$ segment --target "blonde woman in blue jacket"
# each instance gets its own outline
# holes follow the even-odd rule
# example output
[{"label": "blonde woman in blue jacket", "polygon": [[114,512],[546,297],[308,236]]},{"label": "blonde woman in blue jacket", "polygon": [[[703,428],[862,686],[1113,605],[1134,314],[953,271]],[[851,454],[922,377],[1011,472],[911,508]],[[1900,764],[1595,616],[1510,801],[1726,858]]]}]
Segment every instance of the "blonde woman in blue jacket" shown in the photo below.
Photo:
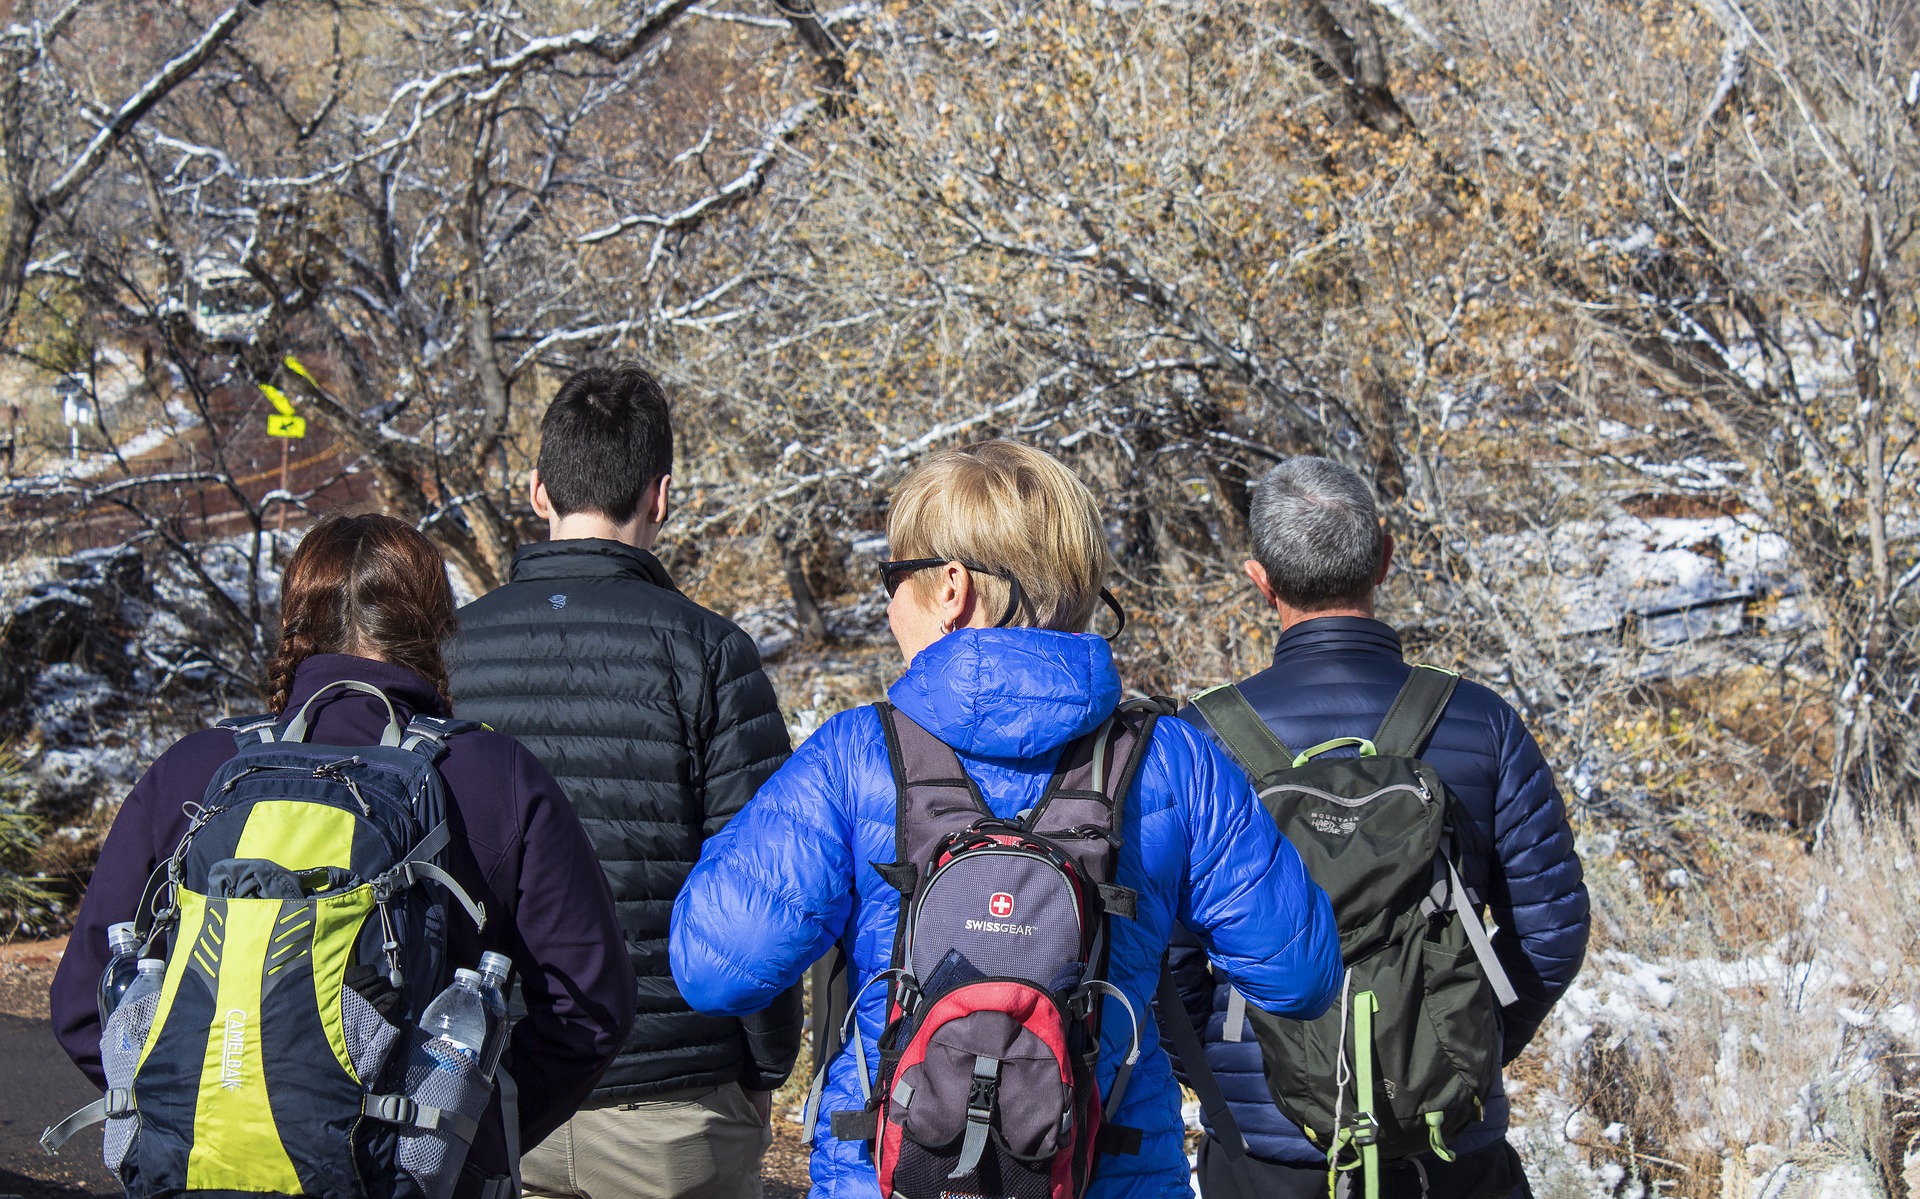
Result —
[{"label": "blonde woman in blue jacket", "polygon": [[[1002,440],[936,454],[914,471],[893,497],[888,533],[892,560],[882,565],[890,624],[907,666],[888,694],[897,709],[952,748],[994,815],[1011,818],[1041,797],[1062,748],[1102,724],[1122,697],[1108,643],[1087,631],[1112,563],[1094,497],[1062,463],[1037,449]],[[1175,922],[1192,930],[1251,1002],[1278,1014],[1312,1019],[1336,997],[1342,969],[1332,910],[1233,763],[1184,721],[1159,720],[1124,807],[1115,881],[1138,894],[1134,920],[1114,919],[1108,978],[1145,1022],[1143,1052],[1114,1121],[1143,1133],[1139,1153],[1097,1158],[1089,1199],[1172,1199],[1189,1194],[1179,1091],[1151,1024],[1151,1000]],[[821,727],[705,850],[676,903],[669,946],[674,979],[692,1007],[721,1015],[759,1011],[836,943],[848,945],[865,1062],[872,1066],[885,1015],[884,987],[861,988],[888,965],[899,914],[899,892],[873,868],[895,857],[896,787],[875,708],[841,712]],[[864,1144],[833,1139],[824,1112],[861,1106],[856,1055],[845,1051],[832,1064],[812,1157],[812,1199],[874,1199],[878,1180]],[[1105,1095],[1128,1048],[1129,1020],[1103,1020],[1098,1080]]]}]

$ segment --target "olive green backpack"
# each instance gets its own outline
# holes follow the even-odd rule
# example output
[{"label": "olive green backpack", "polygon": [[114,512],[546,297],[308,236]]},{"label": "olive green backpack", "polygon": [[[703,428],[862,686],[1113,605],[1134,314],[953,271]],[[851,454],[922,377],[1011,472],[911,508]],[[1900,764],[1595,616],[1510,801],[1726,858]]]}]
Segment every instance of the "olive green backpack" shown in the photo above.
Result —
[{"label": "olive green backpack", "polygon": [[[1295,753],[1285,746],[1233,685],[1196,695],[1194,704],[1248,773],[1275,820],[1333,904],[1347,973],[1340,1002],[1316,1021],[1294,1021],[1248,1008],[1236,990],[1230,997],[1224,1036],[1239,1040],[1245,1016],[1259,1038],[1271,1093],[1282,1112],[1328,1153],[1329,1171],[1360,1168],[1369,1199],[1376,1195],[1379,1161],[1431,1152],[1452,1161],[1446,1139],[1478,1119],[1500,1070],[1501,1041],[1496,1004],[1512,1003],[1515,993],[1494,955],[1479,913],[1480,901],[1461,882],[1448,790],[1433,768],[1418,758],[1453,692],[1458,676],[1430,667],[1416,667],[1373,737],[1342,737]],[[1321,757],[1327,750],[1357,746],[1358,757]]]}]

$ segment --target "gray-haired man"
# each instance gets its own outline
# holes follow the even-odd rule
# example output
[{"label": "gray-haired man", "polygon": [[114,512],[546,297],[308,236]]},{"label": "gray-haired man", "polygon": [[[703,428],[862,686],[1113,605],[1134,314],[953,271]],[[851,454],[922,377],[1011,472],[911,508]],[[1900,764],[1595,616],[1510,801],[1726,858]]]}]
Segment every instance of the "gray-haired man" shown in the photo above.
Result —
[{"label": "gray-haired man", "polygon": [[[1411,673],[1395,630],[1375,618],[1374,596],[1392,564],[1393,539],[1383,530],[1371,491],[1355,473],[1325,458],[1295,457],[1274,468],[1255,487],[1252,506],[1253,555],[1244,570],[1282,627],[1272,667],[1237,684],[1257,714],[1287,746],[1312,746],[1340,737],[1373,735]],[[1520,998],[1501,1012],[1503,1063],[1520,1054],[1583,961],[1589,926],[1588,899],[1565,811],[1539,748],[1510,705],[1484,687],[1461,679],[1420,757],[1436,769],[1450,792],[1466,884],[1491,905],[1500,928],[1492,945]],[[1201,950],[1176,947],[1173,964],[1190,1017],[1207,1017],[1207,1054],[1248,1143],[1250,1156],[1231,1162],[1211,1135],[1202,1147],[1198,1170],[1204,1199],[1305,1199],[1327,1192],[1326,1154],[1280,1114],[1268,1095],[1258,1046],[1250,1028],[1224,1039],[1230,987],[1213,987]],[[1456,1160],[1445,1163],[1431,1154],[1390,1164],[1383,1177],[1382,1195],[1458,1199],[1531,1194],[1518,1157],[1505,1141],[1509,1104],[1497,1084],[1480,1121],[1448,1139]],[[1206,728],[1206,719],[1190,706],[1182,716]]]}]

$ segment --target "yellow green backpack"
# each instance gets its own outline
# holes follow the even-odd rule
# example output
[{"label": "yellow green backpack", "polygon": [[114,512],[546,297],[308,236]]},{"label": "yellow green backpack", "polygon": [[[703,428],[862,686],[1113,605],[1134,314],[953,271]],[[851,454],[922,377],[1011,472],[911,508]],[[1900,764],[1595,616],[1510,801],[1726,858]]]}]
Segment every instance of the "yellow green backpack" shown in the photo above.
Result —
[{"label": "yellow green backpack", "polygon": [[[437,768],[448,738],[479,725],[417,716],[403,727],[383,693],[367,683],[335,683],[386,702],[390,721],[379,746],[337,747],[307,744],[309,703],[284,724],[271,717],[227,722],[241,748],[213,779],[178,847],[150,885],[148,953],[164,945],[165,978],[157,993],[130,994],[109,1017],[101,1038],[108,1093],[42,1138],[50,1152],[82,1126],[105,1120],[105,1160],[135,1197],[204,1192],[304,1195],[329,1199],[446,1199],[492,1089],[478,1071],[428,1057],[418,1018],[452,976],[446,948],[451,899],[480,925],[485,914],[442,867],[448,836],[445,787]],[[398,996],[385,1016],[361,993],[371,972]]]}]

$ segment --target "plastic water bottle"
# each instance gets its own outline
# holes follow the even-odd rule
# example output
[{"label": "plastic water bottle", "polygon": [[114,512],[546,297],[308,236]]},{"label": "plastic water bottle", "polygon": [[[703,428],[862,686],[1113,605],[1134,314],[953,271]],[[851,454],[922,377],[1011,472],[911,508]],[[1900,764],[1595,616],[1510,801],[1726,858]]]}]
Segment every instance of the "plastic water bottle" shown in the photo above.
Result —
[{"label": "plastic water bottle", "polygon": [[[492,1089],[489,1081],[481,1076],[488,1040],[487,979],[478,970],[456,969],[452,983],[429,1003],[418,1024],[425,1041],[416,1042],[407,1069],[406,1094],[417,1102],[479,1119]],[[412,1164],[406,1167],[428,1199],[450,1199],[468,1148],[465,1140],[444,1129],[401,1129],[399,1157]]]},{"label": "plastic water bottle", "polygon": [[487,1037],[480,1061],[482,1076],[491,1080],[496,1070],[507,1040],[509,1028],[505,990],[512,967],[511,960],[502,953],[484,952],[479,962],[480,988],[487,1015]]},{"label": "plastic water bottle", "polygon": [[[143,958],[137,960],[135,978],[126,988],[120,1002],[121,1006],[133,1004],[150,995],[156,995],[161,991],[166,969],[165,959]],[[138,1053],[141,1047],[134,1039],[143,1044],[148,1031],[147,1027],[129,1028],[123,1027],[120,1032],[126,1043],[119,1047],[124,1052]]]},{"label": "plastic water bottle", "polygon": [[110,925],[107,931],[110,958],[99,984],[98,995],[100,1021],[103,1028],[114,1010],[118,1007],[137,976],[137,954],[140,941],[134,922],[124,922]]},{"label": "plastic water bottle", "polygon": [[479,1064],[487,1041],[487,1008],[482,992],[483,977],[478,971],[456,968],[453,982],[430,1003],[423,1014],[419,1026],[431,1039],[427,1047],[430,1054],[437,1048],[449,1055],[457,1055]]},{"label": "plastic water bottle", "polygon": [[157,958],[140,958],[136,964],[136,977],[123,996],[122,1003],[134,1002],[150,994],[156,994],[161,990],[166,970],[166,960]]}]

